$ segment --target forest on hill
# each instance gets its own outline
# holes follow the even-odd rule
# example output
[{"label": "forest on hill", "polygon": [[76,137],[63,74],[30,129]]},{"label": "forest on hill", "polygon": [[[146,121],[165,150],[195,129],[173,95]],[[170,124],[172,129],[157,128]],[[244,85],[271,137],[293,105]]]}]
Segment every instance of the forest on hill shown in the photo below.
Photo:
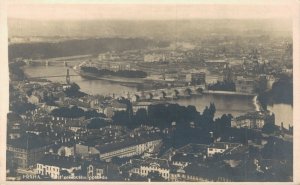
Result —
[{"label": "forest on hill", "polygon": [[87,39],[83,39],[69,40],[60,42],[50,43],[46,42],[32,43],[22,43],[9,45],[9,59],[11,60],[15,58],[26,58],[37,59],[52,58],[69,56],[80,55],[86,55],[90,54],[94,55],[98,55],[99,53],[111,51],[121,51],[139,49],[145,49],[151,47],[164,47],[168,46],[168,42],[162,42],[139,38],[91,38]]}]

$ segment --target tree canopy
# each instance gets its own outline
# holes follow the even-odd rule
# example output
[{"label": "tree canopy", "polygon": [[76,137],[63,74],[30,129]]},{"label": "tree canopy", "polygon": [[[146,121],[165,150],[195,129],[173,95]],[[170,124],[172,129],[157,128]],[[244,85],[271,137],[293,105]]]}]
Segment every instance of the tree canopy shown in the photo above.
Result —
[{"label": "tree canopy", "polygon": [[75,83],[72,83],[69,88],[68,88],[64,91],[67,97],[75,98],[79,98],[84,96],[87,94],[82,92],[81,93],[79,85]]},{"label": "tree canopy", "polygon": [[74,106],[70,108],[66,107],[63,107],[54,109],[51,111],[51,115],[58,117],[73,118],[77,118],[85,116],[86,119],[89,119],[95,117],[105,117],[105,115],[101,113],[96,112],[95,110],[91,110],[85,111],[83,109],[76,107],[78,106]]}]

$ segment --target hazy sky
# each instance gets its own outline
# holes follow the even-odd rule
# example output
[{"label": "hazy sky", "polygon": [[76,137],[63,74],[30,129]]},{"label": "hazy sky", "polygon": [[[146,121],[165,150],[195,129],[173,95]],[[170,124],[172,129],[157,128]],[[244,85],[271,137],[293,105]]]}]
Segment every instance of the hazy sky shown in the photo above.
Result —
[{"label": "hazy sky", "polygon": [[139,19],[143,20],[156,19],[180,19],[203,18],[236,18],[240,19],[259,18],[289,18],[293,17],[293,4],[267,4],[269,3],[261,4],[245,4],[245,3],[237,5],[227,4],[220,4],[216,5],[212,4],[189,4],[189,5],[180,3],[176,4],[168,4],[164,3],[154,4],[89,4],[72,4],[52,3],[48,4],[44,3],[26,3],[20,4],[19,1],[14,0],[8,4],[8,11],[7,13],[9,18],[35,19],[38,20],[58,20],[65,19],[69,20],[98,19]]}]

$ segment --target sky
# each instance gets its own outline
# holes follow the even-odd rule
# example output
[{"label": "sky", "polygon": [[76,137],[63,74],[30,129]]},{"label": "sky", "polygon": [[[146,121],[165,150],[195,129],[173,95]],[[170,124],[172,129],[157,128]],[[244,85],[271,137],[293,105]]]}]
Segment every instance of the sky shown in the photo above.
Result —
[{"label": "sky", "polygon": [[[114,19],[137,20],[152,20],[187,19],[218,19],[222,18],[233,19],[250,19],[289,18],[293,17],[294,10],[293,7],[293,3],[282,3],[285,1],[281,1],[278,3],[267,3],[271,1],[262,1],[266,3],[245,3],[245,1],[238,1],[243,3],[234,4],[235,0],[229,1],[231,3],[221,4],[215,0],[209,3],[202,1],[199,5],[199,1],[188,4],[183,2],[175,3],[168,3],[168,1],[153,1],[159,3],[148,3],[152,1],[146,1],[146,3],[138,3],[136,2],[123,4],[119,3],[106,3],[109,1],[103,1],[89,0],[91,1],[70,0],[65,2],[52,0],[48,2],[44,0],[38,1],[29,0],[21,1],[13,0],[9,2],[7,14],[9,18],[43,20],[77,20]],[[215,1],[217,4],[211,3]]]}]

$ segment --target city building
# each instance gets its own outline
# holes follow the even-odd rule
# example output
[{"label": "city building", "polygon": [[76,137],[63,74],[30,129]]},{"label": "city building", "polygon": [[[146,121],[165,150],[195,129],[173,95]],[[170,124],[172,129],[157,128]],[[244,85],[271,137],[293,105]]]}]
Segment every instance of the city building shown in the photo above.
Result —
[{"label": "city building", "polygon": [[107,179],[107,164],[103,162],[97,161],[91,161],[87,167],[87,178],[93,180],[103,180]]},{"label": "city building", "polygon": [[132,136],[124,139],[120,139],[116,141],[104,144],[101,144],[93,146],[89,145],[88,143],[76,144],[75,149],[75,154],[83,157],[86,158],[93,156],[98,156],[102,160],[110,161],[113,157],[120,157],[118,158],[130,157],[140,155],[147,151],[153,151],[156,147],[160,146],[160,144],[162,141],[161,137],[155,134],[144,134],[142,135],[136,136]]},{"label": "city building", "polygon": [[136,102],[132,104],[133,114],[136,114],[137,111],[141,109],[145,109],[148,113],[148,107],[154,103],[152,102]]},{"label": "city building", "polygon": [[109,118],[114,117],[112,116],[116,113],[114,112],[122,111],[126,111],[127,109],[127,105],[123,103],[118,102],[117,100],[114,100],[110,102],[108,106],[107,104],[107,107],[104,108],[104,112],[103,113]]},{"label": "city building", "polygon": [[80,169],[81,171],[81,164],[79,159],[74,157],[59,156],[59,155],[46,154],[46,155],[37,162],[36,171],[37,169],[37,174],[48,176],[52,179],[62,179],[68,176],[75,176],[77,170],[77,173]]},{"label": "city building", "polygon": [[14,122],[16,123],[8,124],[8,126],[7,131],[9,139],[15,139],[20,138],[24,128],[24,125],[22,123]]},{"label": "city building", "polygon": [[170,176],[170,166],[168,161],[164,159],[156,158],[149,158],[151,157],[144,159],[134,159],[130,160],[129,164],[126,164],[120,167],[121,170],[125,168],[129,169],[130,173],[134,173],[144,177],[147,177],[149,173],[158,172],[161,176],[163,178],[166,180],[169,180]]},{"label": "city building", "polygon": [[70,145],[63,145],[59,148],[57,153],[59,154],[57,155],[63,156],[67,156],[67,157],[71,156],[75,156],[75,151],[74,146],[69,144]]},{"label": "city building", "polygon": [[98,60],[101,61],[103,61],[110,60],[112,56],[111,55],[110,53],[100,53],[98,56]]},{"label": "city building", "polygon": [[37,95],[32,95],[28,97],[28,102],[29,102],[36,105],[40,103],[41,103],[42,99],[41,96]]},{"label": "city building", "polygon": [[195,73],[187,74],[186,77],[186,81],[190,83],[192,85],[205,85],[206,83],[206,76],[205,72],[197,72],[199,73]]},{"label": "city building", "polygon": [[184,170],[178,170],[178,171],[170,173],[170,177],[169,181],[175,182],[178,181],[196,182],[206,182],[211,181],[211,180],[201,177],[200,178],[200,174],[198,175],[190,174],[188,171]]},{"label": "city building", "polygon": [[255,91],[256,85],[255,80],[247,78],[246,78],[239,76],[235,82],[236,91],[239,92],[251,94],[255,93]]},{"label": "city building", "polygon": [[221,142],[217,142],[212,144],[207,148],[207,156],[210,157],[211,157],[218,153],[220,154],[223,153],[228,150],[231,150],[238,147],[242,146],[242,144],[236,143]]},{"label": "city building", "polygon": [[162,141],[160,137],[153,135],[148,136],[144,135],[145,136],[139,136],[139,138],[129,138],[120,142],[112,143],[100,146],[96,146],[96,148],[100,153],[100,159],[103,160],[110,160],[114,157],[120,157],[120,158],[133,156],[140,155],[146,151],[149,150],[153,150],[153,148],[159,145]]},{"label": "city building", "polygon": [[23,133],[25,133],[26,127],[26,126],[23,119],[15,113],[11,112],[7,114],[7,133],[8,139],[16,139],[20,138]]},{"label": "city building", "polygon": [[158,54],[154,53],[152,54],[148,54],[144,55],[144,62],[158,62],[163,61],[163,63],[166,59],[165,55],[163,54]]},{"label": "city building", "polygon": [[255,111],[257,112],[250,112],[246,114],[239,116],[233,119],[231,125],[234,127],[242,128],[242,127],[246,128],[255,129],[262,129],[263,127],[266,123],[270,123],[275,124],[275,115],[267,111],[265,112],[259,111]]},{"label": "city building", "polygon": [[223,81],[229,83],[234,81],[234,75],[232,70],[230,66],[229,67],[229,63],[226,63],[223,69]]},{"label": "city building", "polygon": [[25,169],[36,164],[37,161],[43,157],[46,151],[50,148],[51,144],[51,143],[44,141],[43,138],[36,136],[27,134],[17,139],[12,140],[8,140],[7,145],[7,160],[11,163],[10,165],[15,167],[16,168],[21,168]]}]

